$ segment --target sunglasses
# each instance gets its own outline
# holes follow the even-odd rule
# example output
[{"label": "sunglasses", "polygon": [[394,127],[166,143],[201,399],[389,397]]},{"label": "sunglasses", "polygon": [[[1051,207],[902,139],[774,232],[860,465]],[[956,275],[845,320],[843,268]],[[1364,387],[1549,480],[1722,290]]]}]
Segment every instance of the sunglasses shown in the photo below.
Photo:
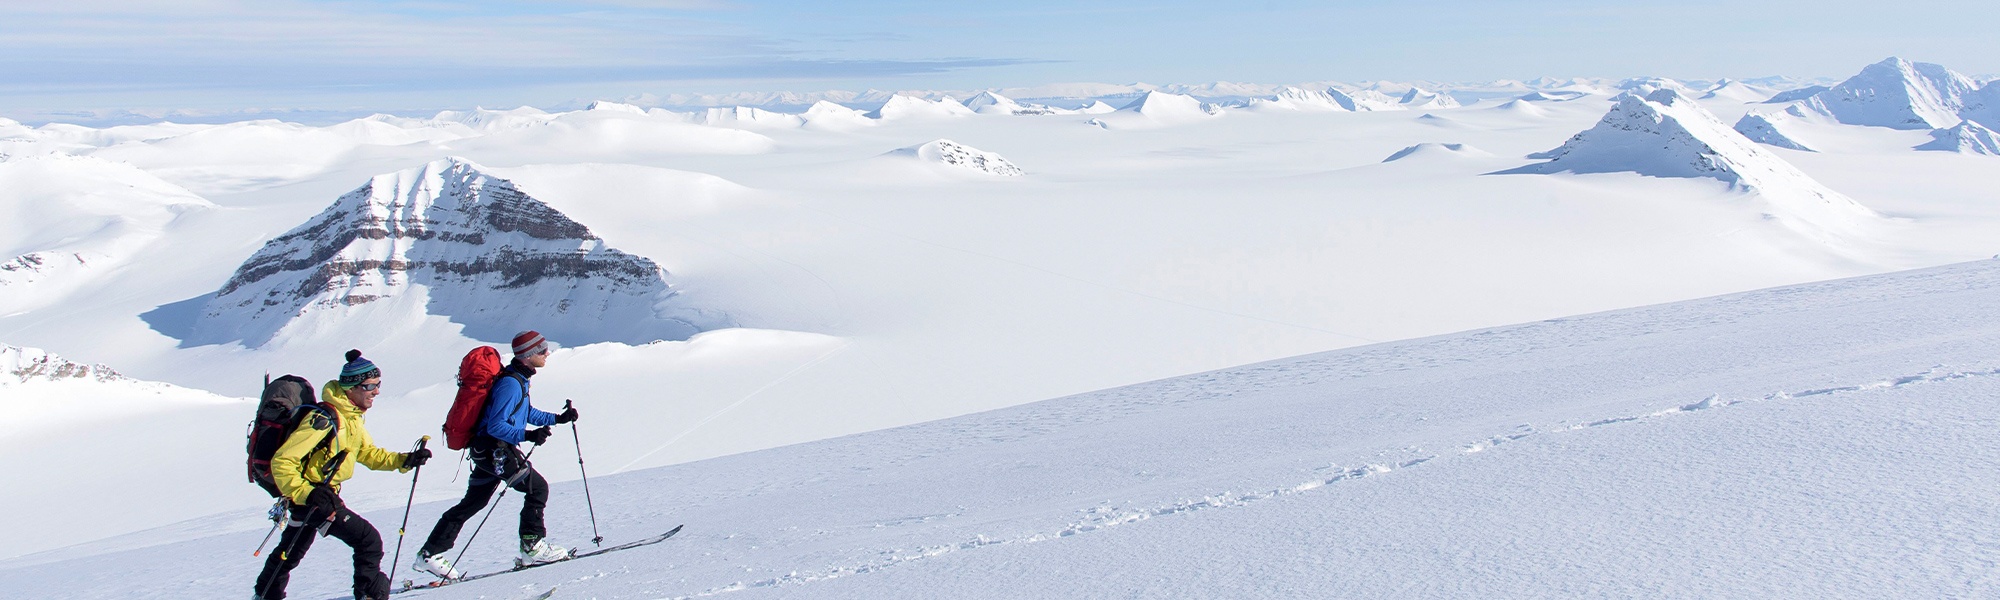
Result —
[{"label": "sunglasses", "polygon": [[363,391],[375,391],[379,389],[381,384],[379,383],[374,383],[370,384],[359,384],[354,388]]}]

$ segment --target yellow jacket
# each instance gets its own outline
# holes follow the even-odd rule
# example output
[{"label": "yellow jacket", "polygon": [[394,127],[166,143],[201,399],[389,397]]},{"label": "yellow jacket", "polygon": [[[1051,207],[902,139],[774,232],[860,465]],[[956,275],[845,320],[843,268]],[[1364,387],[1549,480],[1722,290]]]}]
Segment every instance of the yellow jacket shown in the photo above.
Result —
[{"label": "yellow jacket", "polygon": [[362,413],[349,403],[337,381],[330,381],[323,386],[320,402],[338,417],[337,436],[324,448],[315,450],[334,427],[325,418],[313,413],[291,434],[276,452],[271,461],[271,472],[280,491],[295,504],[304,504],[314,484],[319,483],[327,461],[344,450],[348,454],[327,482],[337,493],[341,483],[352,477],[356,461],[378,471],[396,470],[405,471],[406,453],[394,452],[376,446],[365,428]]}]

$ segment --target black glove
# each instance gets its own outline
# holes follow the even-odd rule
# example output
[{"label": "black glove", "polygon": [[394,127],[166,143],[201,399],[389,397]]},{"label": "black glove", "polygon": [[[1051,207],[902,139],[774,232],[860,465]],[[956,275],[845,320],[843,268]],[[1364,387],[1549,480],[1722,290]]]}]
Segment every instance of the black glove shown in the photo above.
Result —
[{"label": "black glove", "polygon": [[555,424],[560,424],[573,422],[578,419],[578,411],[573,407],[567,407],[564,411],[557,416],[555,420]]},{"label": "black glove", "polygon": [[537,445],[543,445],[552,434],[552,430],[548,427],[542,427],[526,431],[524,438],[526,441],[531,442]]},{"label": "black glove", "polygon": [[329,486],[321,484],[313,487],[306,500],[305,506],[309,508],[309,514],[315,515],[315,519],[324,519],[338,512],[342,505],[341,501],[336,492]]},{"label": "black glove", "polygon": [[403,464],[403,468],[412,468],[424,465],[434,454],[426,448],[419,448],[407,454]]}]

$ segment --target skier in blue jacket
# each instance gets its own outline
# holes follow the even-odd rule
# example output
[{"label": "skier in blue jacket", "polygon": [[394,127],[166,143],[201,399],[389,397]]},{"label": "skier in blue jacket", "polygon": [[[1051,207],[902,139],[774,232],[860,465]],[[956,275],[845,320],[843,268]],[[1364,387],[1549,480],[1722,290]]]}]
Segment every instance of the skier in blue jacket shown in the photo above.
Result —
[{"label": "skier in blue jacket", "polygon": [[417,555],[415,568],[449,580],[463,577],[443,555],[453,547],[464,523],[484,508],[503,482],[525,497],[519,521],[520,564],[536,564],[571,558],[574,551],[545,541],[544,511],[549,490],[547,482],[532,466],[518,447],[523,441],[543,445],[551,435],[551,425],[576,421],[579,413],[571,407],[558,414],[537,409],[531,404],[529,380],[545,365],[557,345],[532,330],[517,334],[512,341],[514,358],[493,383],[490,396],[477,425],[469,449],[474,466],[465,498],[444,513]]}]

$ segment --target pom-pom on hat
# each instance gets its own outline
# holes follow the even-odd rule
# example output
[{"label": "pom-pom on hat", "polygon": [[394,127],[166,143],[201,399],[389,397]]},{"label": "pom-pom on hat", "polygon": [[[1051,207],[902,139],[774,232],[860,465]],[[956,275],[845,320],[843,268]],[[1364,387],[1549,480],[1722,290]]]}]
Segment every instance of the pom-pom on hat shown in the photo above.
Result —
[{"label": "pom-pom on hat", "polygon": [[536,331],[530,330],[516,334],[512,340],[512,349],[515,357],[526,357],[545,352],[552,352],[558,348],[558,344],[545,338]]},{"label": "pom-pom on hat", "polygon": [[374,363],[362,357],[362,352],[356,349],[346,352],[347,362],[342,369],[339,384],[344,389],[352,388],[372,378],[377,378],[381,377],[381,371]]}]

